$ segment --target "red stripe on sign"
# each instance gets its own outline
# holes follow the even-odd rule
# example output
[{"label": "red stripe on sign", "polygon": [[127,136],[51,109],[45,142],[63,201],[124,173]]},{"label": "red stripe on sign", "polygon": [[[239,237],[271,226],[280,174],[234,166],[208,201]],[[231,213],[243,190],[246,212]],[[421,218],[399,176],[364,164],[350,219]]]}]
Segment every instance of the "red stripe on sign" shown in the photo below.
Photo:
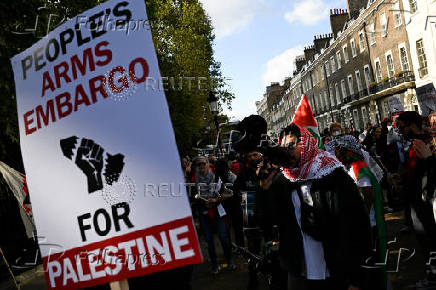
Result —
[{"label": "red stripe on sign", "polygon": [[43,262],[48,289],[71,289],[98,285],[133,277],[139,276],[192,264],[201,263],[202,258],[195,229],[191,217],[182,218],[168,223],[137,231],[80,247],[63,252],[44,257]]}]

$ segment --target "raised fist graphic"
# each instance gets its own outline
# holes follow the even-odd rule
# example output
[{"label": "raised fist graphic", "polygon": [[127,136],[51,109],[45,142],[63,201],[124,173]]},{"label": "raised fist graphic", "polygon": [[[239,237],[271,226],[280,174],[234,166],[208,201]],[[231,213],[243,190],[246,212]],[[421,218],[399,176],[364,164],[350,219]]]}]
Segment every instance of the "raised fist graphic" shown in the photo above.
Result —
[{"label": "raised fist graphic", "polygon": [[101,146],[97,144],[92,140],[83,138],[80,146],[77,150],[76,158],[75,162],[78,167],[83,171],[87,178],[88,182],[88,193],[103,189],[102,177],[101,173],[103,168],[103,154],[104,150]]},{"label": "raised fist graphic", "polygon": [[[120,154],[112,155],[106,152],[106,160],[103,159],[104,150],[101,146],[90,139],[82,138],[79,146],[76,151],[75,163],[82,171],[86,176],[88,184],[88,192],[91,193],[103,189],[102,172],[105,164],[105,180],[107,184],[112,185],[113,182],[117,182],[124,166],[124,155]],[[60,145],[64,156],[72,160],[73,160],[74,152],[79,137],[73,136],[68,138],[60,140]]]}]

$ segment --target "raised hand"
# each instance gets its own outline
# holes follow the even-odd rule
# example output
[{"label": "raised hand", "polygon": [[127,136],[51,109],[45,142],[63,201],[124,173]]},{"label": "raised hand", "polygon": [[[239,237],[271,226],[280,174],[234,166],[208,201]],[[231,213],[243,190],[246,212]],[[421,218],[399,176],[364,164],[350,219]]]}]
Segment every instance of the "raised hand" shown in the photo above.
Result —
[{"label": "raised hand", "polygon": [[80,147],[77,150],[76,158],[75,162],[78,167],[83,171],[86,176],[88,180],[88,192],[91,193],[95,191],[103,189],[102,175],[103,163],[103,157],[104,149],[100,145],[96,144],[93,140],[84,138],[82,138]]}]

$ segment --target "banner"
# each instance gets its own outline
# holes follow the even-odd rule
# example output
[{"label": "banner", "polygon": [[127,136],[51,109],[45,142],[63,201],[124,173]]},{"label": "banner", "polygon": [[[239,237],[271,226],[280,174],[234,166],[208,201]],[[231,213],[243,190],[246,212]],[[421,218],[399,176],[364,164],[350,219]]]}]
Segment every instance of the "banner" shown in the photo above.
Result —
[{"label": "banner", "polygon": [[421,111],[422,116],[427,116],[436,111],[436,91],[433,83],[430,83],[423,86],[416,88],[417,98]]},{"label": "banner", "polygon": [[389,98],[388,99],[388,103],[391,114],[397,113],[398,112],[402,112],[404,111],[404,107],[400,97],[398,96],[393,96]]},{"label": "banner", "polygon": [[21,147],[33,212],[38,233],[48,288],[73,288],[86,287],[173,268],[202,261],[171,122],[164,92],[147,87],[148,80],[161,80],[144,1],[108,1],[67,21],[31,47],[11,59],[15,78]]},{"label": "banner", "polygon": [[0,161],[0,173],[3,177],[12,192],[17,200],[19,206],[20,212],[21,217],[25,228],[26,234],[28,238],[33,238],[34,236],[35,229],[32,212],[26,179],[25,175],[19,172]]}]

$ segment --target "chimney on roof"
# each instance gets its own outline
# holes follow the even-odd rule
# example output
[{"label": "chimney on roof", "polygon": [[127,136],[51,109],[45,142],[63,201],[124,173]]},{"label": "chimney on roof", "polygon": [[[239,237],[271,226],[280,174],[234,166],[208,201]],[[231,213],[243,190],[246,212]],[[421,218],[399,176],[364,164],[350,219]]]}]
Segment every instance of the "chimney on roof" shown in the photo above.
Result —
[{"label": "chimney on roof", "polygon": [[346,22],[350,19],[348,14],[342,9],[335,9],[337,13],[330,15],[330,21],[332,33],[331,37],[337,37],[337,35],[343,28]]}]

